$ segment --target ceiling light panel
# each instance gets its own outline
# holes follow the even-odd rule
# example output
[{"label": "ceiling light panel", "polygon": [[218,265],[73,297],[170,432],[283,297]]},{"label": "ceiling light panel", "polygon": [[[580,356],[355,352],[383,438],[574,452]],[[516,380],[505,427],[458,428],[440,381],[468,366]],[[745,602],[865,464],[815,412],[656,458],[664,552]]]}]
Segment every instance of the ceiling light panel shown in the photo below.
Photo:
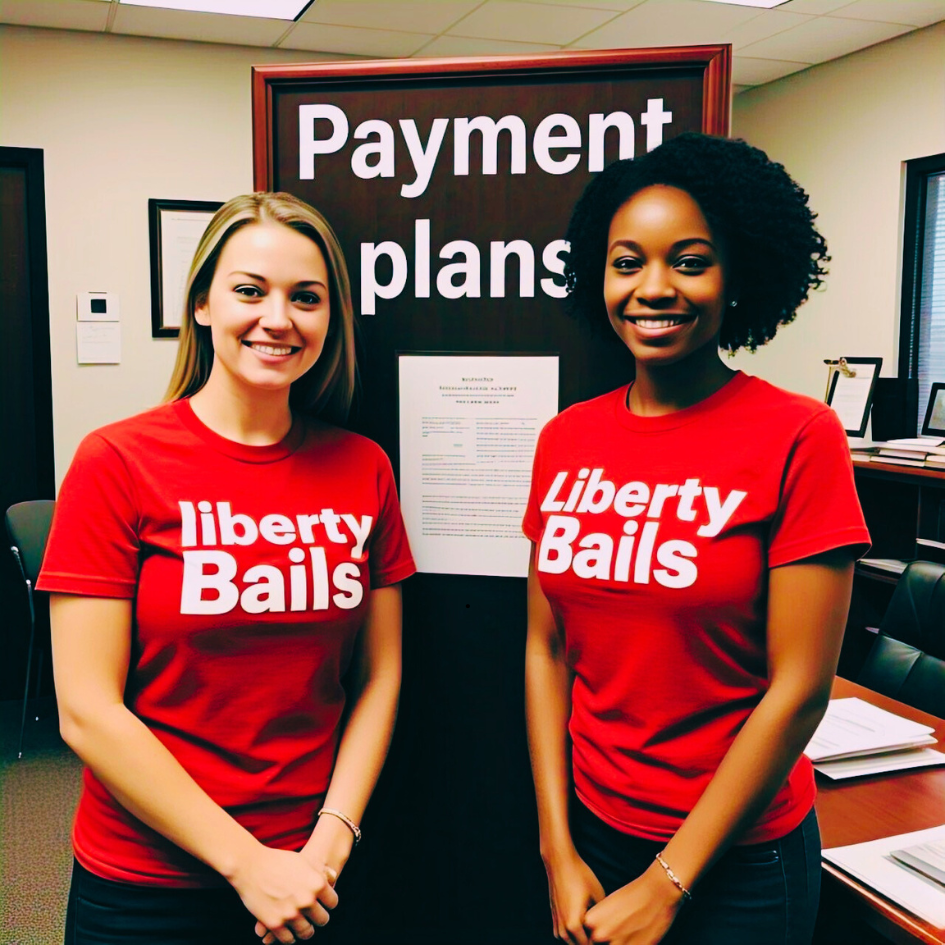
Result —
[{"label": "ceiling light panel", "polygon": [[309,5],[310,0],[120,0],[121,5],[132,6],[139,6],[182,11],[245,16],[292,21]]},{"label": "ceiling light panel", "polygon": [[770,9],[784,4],[789,0],[703,0],[703,2],[708,2],[725,3],[731,5],[746,6],[766,9]]}]

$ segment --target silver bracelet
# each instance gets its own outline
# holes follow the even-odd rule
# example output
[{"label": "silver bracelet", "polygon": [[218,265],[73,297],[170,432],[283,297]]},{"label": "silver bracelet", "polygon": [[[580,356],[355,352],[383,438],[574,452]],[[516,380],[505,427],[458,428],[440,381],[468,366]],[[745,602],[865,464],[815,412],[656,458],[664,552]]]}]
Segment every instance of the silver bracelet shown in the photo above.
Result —
[{"label": "silver bracelet", "polygon": [[319,810],[318,814],[319,818],[322,814],[327,814],[335,817],[342,821],[352,832],[354,839],[354,846],[357,846],[361,839],[361,831],[358,825],[346,815],[342,812],[336,809],[326,807]]},{"label": "silver bracelet", "polygon": [[657,853],[655,858],[670,880],[681,892],[685,900],[692,901],[692,896],[689,890],[685,887],[665,860],[661,853]]}]

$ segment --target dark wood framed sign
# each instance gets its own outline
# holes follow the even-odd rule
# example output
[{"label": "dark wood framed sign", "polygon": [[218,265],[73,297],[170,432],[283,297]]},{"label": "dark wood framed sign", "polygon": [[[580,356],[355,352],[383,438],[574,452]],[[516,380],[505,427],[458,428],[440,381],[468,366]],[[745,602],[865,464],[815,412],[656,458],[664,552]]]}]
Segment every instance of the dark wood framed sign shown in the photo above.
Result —
[{"label": "dark wood framed sign", "polygon": [[[317,207],[330,220],[346,253],[361,332],[361,395],[351,425],[380,443],[399,469],[397,351],[559,353],[561,408],[615,388],[633,377],[633,359],[611,331],[590,334],[562,311],[564,236],[572,207],[590,179],[614,159],[641,154],[668,138],[687,131],[729,134],[731,50],[716,46],[492,57],[277,65],[253,69],[254,187],[288,191]],[[390,756],[366,819],[365,842],[345,871],[363,870],[366,900],[353,906],[364,925],[349,940],[370,945],[382,942],[549,942],[551,925],[528,763],[523,710],[525,586],[521,578],[421,573],[404,586],[404,671],[400,715]],[[341,907],[331,919],[336,927],[352,920]]]},{"label": "dark wood framed sign", "polygon": [[591,338],[561,312],[563,236],[573,204],[593,175],[614,159],[641,153],[682,131],[728,134],[730,105],[730,46],[544,54],[540,56],[350,62],[264,66],[253,69],[254,185],[257,190],[286,190],[317,206],[333,224],[346,254],[365,343],[361,361],[364,396],[372,405],[357,421],[390,452],[396,469],[395,349],[506,350],[556,349],[562,351],[562,407],[620,384],[633,372],[624,351],[607,337]]},{"label": "dark wood framed sign", "polygon": [[209,201],[171,200],[151,198],[148,202],[150,255],[152,338],[178,337],[182,317],[183,295],[186,279],[197,241],[221,203]]}]

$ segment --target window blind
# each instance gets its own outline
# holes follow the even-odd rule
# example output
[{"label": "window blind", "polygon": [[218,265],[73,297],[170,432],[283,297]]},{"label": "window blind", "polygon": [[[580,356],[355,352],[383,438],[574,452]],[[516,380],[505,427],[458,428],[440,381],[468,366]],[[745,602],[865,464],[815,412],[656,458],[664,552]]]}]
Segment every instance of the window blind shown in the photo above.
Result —
[{"label": "window blind", "polygon": [[919,392],[919,425],[923,422],[932,384],[938,382],[945,383],[945,172],[928,176],[924,232],[922,242],[919,318],[919,363],[918,370]]}]

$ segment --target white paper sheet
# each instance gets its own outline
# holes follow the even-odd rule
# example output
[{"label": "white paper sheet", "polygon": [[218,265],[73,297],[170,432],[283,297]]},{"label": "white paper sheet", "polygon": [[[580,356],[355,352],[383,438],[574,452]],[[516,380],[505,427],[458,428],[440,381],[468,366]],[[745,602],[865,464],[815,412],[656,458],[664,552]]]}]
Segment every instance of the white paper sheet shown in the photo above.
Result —
[{"label": "white paper sheet", "polygon": [[862,882],[938,928],[945,928],[945,890],[935,882],[906,868],[890,856],[891,852],[919,844],[945,839],[945,825],[859,844],[823,850],[823,858],[832,863]]},{"label": "white paper sheet", "polygon": [[898,716],[857,698],[831,699],[827,711],[804,752],[812,761],[817,762],[918,747],[936,742],[932,728]]},{"label": "white paper sheet", "polygon": [[116,364],[121,362],[121,338],[119,322],[76,322],[77,364]]},{"label": "white paper sheet", "polygon": [[526,577],[529,545],[520,530],[528,493],[535,445],[542,426],[558,412],[558,356],[400,355],[399,360],[401,504],[413,554],[420,572]]},{"label": "white paper sheet", "polygon": [[873,379],[874,367],[870,365],[857,365],[858,374],[854,377],[847,377],[842,374],[838,375],[831,399],[829,404],[839,416],[845,430],[859,430],[863,421]]},{"label": "white paper sheet", "polygon": [[945,764],[945,754],[929,748],[907,750],[842,760],[822,762],[814,765],[815,770],[832,779],[837,780],[921,767]]},{"label": "white paper sheet", "polygon": [[213,214],[206,211],[165,210],[161,210],[161,259],[163,328],[179,328],[181,323],[187,275],[198,243]]}]

